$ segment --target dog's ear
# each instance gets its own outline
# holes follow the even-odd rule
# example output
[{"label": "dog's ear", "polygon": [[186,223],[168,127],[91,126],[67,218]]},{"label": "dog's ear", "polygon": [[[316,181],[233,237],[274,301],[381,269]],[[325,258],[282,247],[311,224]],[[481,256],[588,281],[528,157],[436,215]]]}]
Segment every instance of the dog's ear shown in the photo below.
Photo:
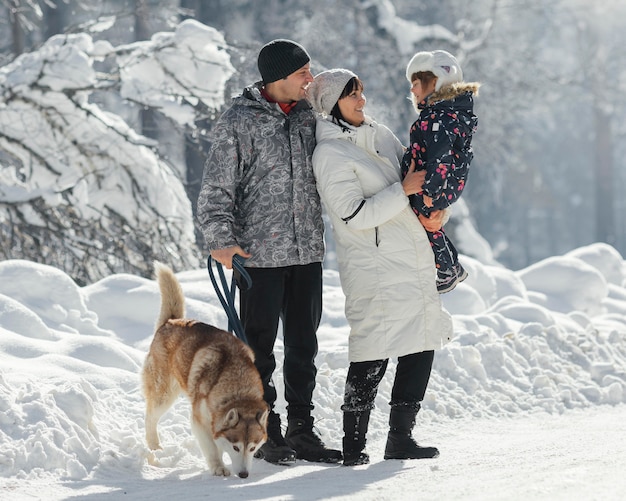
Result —
[{"label": "dog's ear", "polygon": [[236,408],[231,408],[226,415],[223,420],[221,424],[221,429],[224,430],[234,427],[239,421],[239,416],[238,412]]},{"label": "dog's ear", "polygon": [[269,409],[265,409],[264,411],[259,411],[256,416],[256,419],[259,423],[264,429],[267,428],[267,422],[269,414]]}]

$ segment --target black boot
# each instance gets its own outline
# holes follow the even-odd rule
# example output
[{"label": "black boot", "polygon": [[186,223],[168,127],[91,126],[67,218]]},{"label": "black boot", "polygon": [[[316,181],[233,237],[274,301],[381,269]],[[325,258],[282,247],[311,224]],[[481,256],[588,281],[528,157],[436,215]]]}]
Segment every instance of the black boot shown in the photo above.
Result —
[{"label": "black boot", "polygon": [[407,408],[396,408],[392,407],[389,421],[390,427],[384,455],[384,459],[411,459],[434,458],[440,455],[437,448],[433,447],[422,447],[417,444],[413,438],[411,433],[415,423],[415,417],[418,410]]},{"label": "black boot", "polygon": [[370,414],[370,410],[359,412],[344,412],[343,417],[343,428],[344,432],[343,445],[343,466],[350,466],[360,465],[369,463],[369,456],[364,451],[366,443],[366,436],[368,428]]},{"label": "black boot", "polygon": [[271,463],[278,464],[284,464],[286,465],[295,463],[296,458],[296,454],[294,450],[288,446],[282,434],[280,416],[273,411],[268,415],[267,429],[268,439],[255,454],[255,458],[262,458]]},{"label": "black boot", "polygon": [[313,417],[306,418],[289,418],[287,430],[285,437],[287,443],[296,453],[297,459],[301,459],[313,462],[336,463],[342,460],[342,456],[341,451],[327,448],[319,436],[313,428]]}]

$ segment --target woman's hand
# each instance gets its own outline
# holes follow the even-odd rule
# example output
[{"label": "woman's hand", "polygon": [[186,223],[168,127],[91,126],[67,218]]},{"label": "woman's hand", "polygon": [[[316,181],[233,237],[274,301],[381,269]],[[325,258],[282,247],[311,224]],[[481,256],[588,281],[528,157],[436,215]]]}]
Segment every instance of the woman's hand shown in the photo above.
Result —
[{"label": "woman's hand", "polygon": [[415,162],[416,161],[412,160],[408,171],[402,183],[403,188],[406,195],[409,196],[421,192],[425,179],[426,175],[426,171],[423,170],[415,172]]},{"label": "woman's hand", "polygon": [[420,221],[425,229],[429,232],[434,232],[438,231],[442,228],[445,214],[445,210],[437,210],[431,212],[430,217],[423,216],[422,213],[418,215]]}]

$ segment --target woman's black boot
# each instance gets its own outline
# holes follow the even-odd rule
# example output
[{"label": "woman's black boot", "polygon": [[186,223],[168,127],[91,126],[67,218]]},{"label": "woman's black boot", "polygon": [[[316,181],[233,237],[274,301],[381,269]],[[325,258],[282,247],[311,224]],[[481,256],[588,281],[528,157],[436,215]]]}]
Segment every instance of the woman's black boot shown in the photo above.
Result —
[{"label": "woman's black boot", "polygon": [[343,446],[343,466],[353,466],[369,463],[369,456],[364,451],[366,443],[366,436],[368,428],[370,414],[370,410],[358,412],[344,412],[343,417],[343,427],[344,431]]},{"label": "woman's black boot", "polygon": [[392,407],[389,420],[390,428],[384,454],[384,459],[411,459],[434,458],[440,455],[437,448],[433,447],[422,447],[412,438],[412,430],[415,424],[415,418],[418,411],[414,409],[401,407]]}]

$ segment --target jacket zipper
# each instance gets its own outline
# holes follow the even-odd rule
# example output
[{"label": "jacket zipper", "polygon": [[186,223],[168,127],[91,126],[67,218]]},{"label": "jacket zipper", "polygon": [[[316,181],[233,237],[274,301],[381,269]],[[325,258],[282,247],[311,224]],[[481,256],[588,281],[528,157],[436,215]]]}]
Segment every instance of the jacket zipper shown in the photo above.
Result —
[{"label": "jacket zipper", "polygon": [[363,200],[362,201],[355,211],[352,214],[345,218],[342,218],[343,221],[347,224],[350,220],[354,218],[362,208],[366,202],[367,201]]},{"label": "jacket zipper", "polygon": [[[367,201],[363,200],[362,201],[357,208],[351,215],[347,217],[342,219],[347,225],[349,221],[355,217],[365,204],[366,202]],[[376,247],[379,247],[380,240],[379,239],[379,233],[378,226],[376,226],[375,229],[375,243]]]}]

